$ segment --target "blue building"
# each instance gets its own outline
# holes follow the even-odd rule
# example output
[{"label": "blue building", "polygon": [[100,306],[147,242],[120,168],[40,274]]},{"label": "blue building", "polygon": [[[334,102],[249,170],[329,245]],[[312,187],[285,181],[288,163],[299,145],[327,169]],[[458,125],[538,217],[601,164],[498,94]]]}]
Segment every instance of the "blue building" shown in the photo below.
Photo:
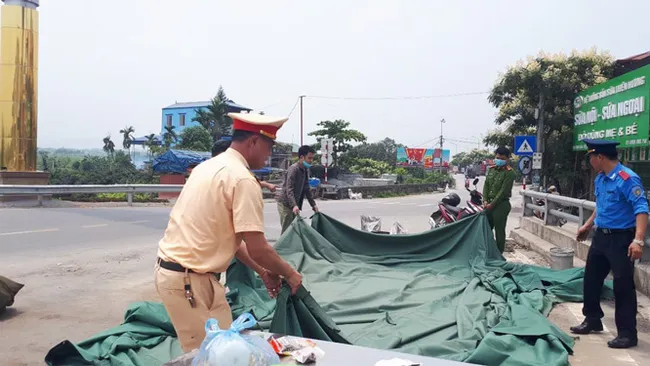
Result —
[{"label": "blue building", "polygon": [[[178,135],[187,127],[196,126],[201,125],[197,122],[193,121],[197,109],[205,109],[212,103],[209,101],[202,101],[200,102],[190,102],[176,103],[162,109],[161,134],[162,135],[166,126],[175,126],[175,131]],[[238,104],[230,100],[226,103],[228,106],[228,112],[238,113],[244,111],[249,113],[252,109]]]}]

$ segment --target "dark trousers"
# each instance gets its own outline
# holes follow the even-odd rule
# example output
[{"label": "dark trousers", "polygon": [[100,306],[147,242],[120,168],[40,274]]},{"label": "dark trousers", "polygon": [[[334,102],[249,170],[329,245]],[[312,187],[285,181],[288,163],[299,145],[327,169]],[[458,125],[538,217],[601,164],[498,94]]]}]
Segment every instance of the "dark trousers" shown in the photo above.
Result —
[{"label": "dark trousers", "polygon": [[619,336],[637,337],[636,326],[637,302],[634,279],[634,264],[628,256],[628,248],[635,236],[634,231],[618,232],[607,234],[596,230],[588,253],[584,277],[584,300],[583,315],[589,320],[600,320],[604,315],[600,305],[601,293],[604,281],[611,269],[614,277],[615,313],[615,320]]},{"label": "dark trousers", "polygon": [[495,240],[498,248],[501,253],[503,253],[505,249],[506,237],[506,231],[507,219],[509,214],[511,210],[511,203],[507,200],[500,203],[487,212],[487,216],[490,227],[494,230],[495,236]]}]

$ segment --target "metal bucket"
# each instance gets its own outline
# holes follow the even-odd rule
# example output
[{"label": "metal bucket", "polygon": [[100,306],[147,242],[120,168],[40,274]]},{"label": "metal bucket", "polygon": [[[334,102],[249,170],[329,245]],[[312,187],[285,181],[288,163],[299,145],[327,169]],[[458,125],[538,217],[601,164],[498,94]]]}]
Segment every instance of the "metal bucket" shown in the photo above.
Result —
[{"label": "metal bucket", "polygon": [[573,268],[573,264],[574,250],[570,248],[554,247],[550,249],[550,262],[551,269],[558,270],[562,270],[566,269]]}]

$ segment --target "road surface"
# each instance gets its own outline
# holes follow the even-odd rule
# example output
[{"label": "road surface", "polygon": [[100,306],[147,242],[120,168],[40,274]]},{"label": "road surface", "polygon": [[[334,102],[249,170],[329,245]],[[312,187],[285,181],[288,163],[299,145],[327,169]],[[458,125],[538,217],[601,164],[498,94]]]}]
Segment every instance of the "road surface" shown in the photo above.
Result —
[{"label": "road surface", "polygon": [[[65,339],[77,342],[120,323],[129,302],[145,300],[158,300],[152,281],[157,244],[166,226],[170,207],[98,207],[94,208],[80,208],[0,209],[0,224],[1,274],[27,285],[17,296],[16,304],[0,317],[0,365],[28,365],[41,364],[46,353],[52,346]],[[395,221],[399,221],[410,233],[429,229],[428,217],[443,194],[439,193],[395,198],[366,200],[318,201],[323,212],[354,227],[360,227],[360,215],[365,214],[381,217],[383,229],[388,230]],[[605,342],[611,333],[599,337],[582,337],[586,341],[578,343],[572,362],[577,365],[598,364],[607,366],[612,359],[622,365],[642,365],[636,361],[647,357],[648,345],[644,343],[635,352],[607,350]],[[580,320],[579,304],[564,305],[553,312],[551,318],[564,330]],[[269,200],[264,208],[267,237],[271,240],[278,239],[280,232],[280,225],[275,203]],[[539,264],[540,257],[522,250],[506,255],[511,260]],[[509,221],[509,227],[513,228],[518,222],[515,217],[521,212],[518,196],[513,198],[513,215]],[[462,187],[463,180],[458,176],[459,193],[464,201],[469,197]],[[309,209],[304,215],[312,215]]]}]

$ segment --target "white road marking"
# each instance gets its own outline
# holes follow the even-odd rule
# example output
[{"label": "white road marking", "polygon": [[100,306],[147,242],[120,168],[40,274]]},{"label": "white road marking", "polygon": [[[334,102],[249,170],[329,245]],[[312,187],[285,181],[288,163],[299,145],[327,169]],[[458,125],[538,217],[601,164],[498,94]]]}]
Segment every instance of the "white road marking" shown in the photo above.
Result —
[{"label": "white road marking", "polygon": [[124,224],[138,224],[150,222],[150,220],[142,220],[138,221],[124,222],[122,223]]},{"label": "white road marking", "polygon": [[83,228],[88,228],[105,227],[109,225],[107,224],[96,224],[92,225],[85,225],[81,227]]},{"label": "white road marking", "polygon": [[435,204],[422,204],[418,205],[418,207],[424,207],[435,206]]},{"label": "white road marking", "polygon": [[401,202],[382,202],[382,204],[387,205],[401,204],[399,203]]},{"label": "white road marking", "polygon": [[10,232],[0,233],[0,237],[1,236],[20,235],[23,234],[40,233],[45,232],[52,232],[59,231],[59,229],[57,228],[52,228],[50,229],[32,230],[28,231],[24,231]]}]

